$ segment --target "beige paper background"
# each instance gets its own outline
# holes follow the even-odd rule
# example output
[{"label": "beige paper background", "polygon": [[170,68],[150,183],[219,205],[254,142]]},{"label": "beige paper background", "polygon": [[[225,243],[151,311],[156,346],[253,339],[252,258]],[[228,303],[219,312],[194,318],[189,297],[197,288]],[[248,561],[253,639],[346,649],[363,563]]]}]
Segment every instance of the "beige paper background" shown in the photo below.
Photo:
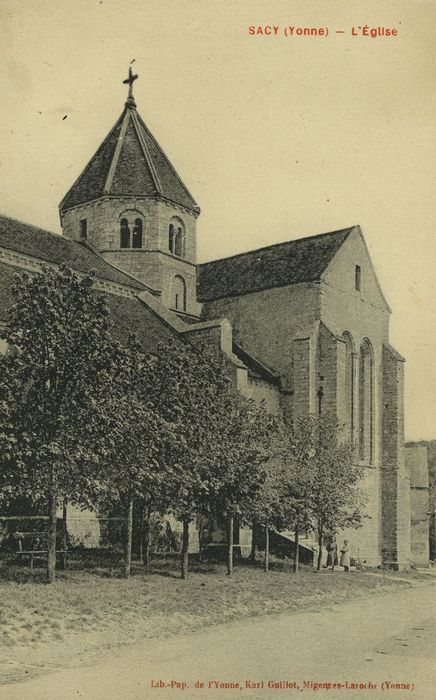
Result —
[{"label": "beige paper background", "polygon": [[[409,439],[436,438],[434,414],[436,381],[434,303],[436,292],[435,194],[436,69],[436,4],[427,2],[263,1],[218,2],[214,0],[0,0],[1,57],[0,211],[59,233],[57,205],[122,111],[126,93],[123,83],[130,59],[140,76],[134,88],[139,111],[203,209],[198,225],[199,257],[202,261],[298,237],[361,224],[384,291],[393,311],[390,340],[407,359],[406,390],[406,434]],[[329,38],[284,37],[280,30],[286,24],[329,27]],[[350,37],[352,25],[398,27],[397,38]],[[248,36],[248,25],[280,25],[279,37]],[[346,35],[335,35],[334,29],[345,29]]]}]

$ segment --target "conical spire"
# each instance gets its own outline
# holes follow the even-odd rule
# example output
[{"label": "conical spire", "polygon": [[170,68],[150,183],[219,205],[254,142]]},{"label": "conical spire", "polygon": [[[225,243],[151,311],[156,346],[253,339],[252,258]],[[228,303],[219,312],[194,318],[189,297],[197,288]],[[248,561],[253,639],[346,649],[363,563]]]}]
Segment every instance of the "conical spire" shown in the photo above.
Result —
[{"label": "conical spire", "polygon": [[129,66],[129,77],[122,82],[129,85],[128,97],[123,112],[84,170],[65,196],[59,207],[61,211],[106,196],[123,197],[127,196],[160,198],[177,204],[191,211],[197,216],[199,207],[159,145],[137,112],[132,87],[138,76],[133,74]]}]

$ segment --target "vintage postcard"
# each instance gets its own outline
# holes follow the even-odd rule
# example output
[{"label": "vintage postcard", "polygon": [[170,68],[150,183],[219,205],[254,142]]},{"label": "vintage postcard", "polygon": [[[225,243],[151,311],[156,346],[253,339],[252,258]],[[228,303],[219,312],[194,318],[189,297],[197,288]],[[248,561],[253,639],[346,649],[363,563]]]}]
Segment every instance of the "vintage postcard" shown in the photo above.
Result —
[{"label": "vintage postcard", "polygon": [[434,698],[436,685],[435,547],[436,465],[435,269],[436,3],[423,0],[356,1],[246,0],[0,0],[1,46],[0,233],[0,698],[6,700],[66,699],[108,700],[318,697],[322,698]]}]

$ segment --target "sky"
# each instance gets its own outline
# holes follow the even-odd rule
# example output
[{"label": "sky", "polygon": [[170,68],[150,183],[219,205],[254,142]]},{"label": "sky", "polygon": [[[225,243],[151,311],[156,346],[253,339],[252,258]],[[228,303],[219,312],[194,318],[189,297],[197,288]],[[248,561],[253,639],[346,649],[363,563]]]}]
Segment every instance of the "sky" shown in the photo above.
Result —
[{"label": "sky", "polygon": [[[130,61],[139,77],[133,88],[139,112],[202,209],[198,224],[198,250],[200,262],[287,240],[361,224],[383,291],[392,309],[391,342],[406,358],[406,438],[436,438],[436,383],[434,303],[436,296],[435,182],[436,178],[436,3],[416,1],[352,1],[231,0],[0,0],[1,47],[0,104],[0,212],[60,233],[57,205],[122,112],[127,90],[123,83]],[[288,26],[323,28],[327,36],[284,35]],[[397,29],[397,36],[364,36],[364,26]],[[257,34],[258,27],[277,26],[277,35]]]}]

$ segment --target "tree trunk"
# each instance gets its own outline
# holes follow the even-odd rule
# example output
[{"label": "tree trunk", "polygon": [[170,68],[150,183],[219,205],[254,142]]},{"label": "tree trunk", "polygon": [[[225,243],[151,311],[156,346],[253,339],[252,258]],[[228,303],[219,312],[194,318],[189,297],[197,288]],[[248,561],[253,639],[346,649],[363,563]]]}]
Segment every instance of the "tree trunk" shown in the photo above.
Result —
[{"label": "tree trunk", "polygon": [[124,568],[124,577],[129,578],[131,571],[132,549],[132,541],[133,519],[133,499],[129,497],[127,513],[126,533],[125,538],[125,545]]},{"label": "tree trunk", "polygon": [[52,480],[52,485],[48,497],[48,513],[47,536],[47,582],[50,583],[54,582],[55,578],[56,562],[56,530],[57,520],[56,516],[57,508],[57,498],[56,489],[53,483],[53,478]]},{"label": "tree trunk", "polygon": [[265,552],[264,569],[267,574],[269,571],[269,535],[268,520],[265,525]]},{"label": "tree trunk", "polygon": [[295,554],[294,559],[293,570],[296,574],[299,570],[299,528],[300,527],[296,526],[295,531]]},{"label": "tree trunk", "polygon": [[188,572],[189,554],[189,518],[186,517],[182,519],[183,527],[182,539],[181,560],[181,579],[186,580]]},{"label": "tree trunk", "polygon": [[232,515],[229,520],[229,524],[228,547],[227,570],[227,576],[231,576],[233,572],[233,552],[234,530],[234,518]]},{"label": "tree trunk", "polygon": [[144,567],[148,567],[150,563],[150,533],[151,505],[144,506],[143,516],[141,536],[140,540],[141,540],[142,559]]},{"label": "tree trunk", "polygon": [[257,529],[255,524],[253,524],[252,527],[252,539],[250,557],[250,561],[255,564],[257,549]]},{"label": "tree trunk", "polygon": [[139,514],[139,529],[137,547],[137,560],[143,564],[143,523],[144,519],[145,507],[141,506]]},{"label": "tree trunk", "polygon": [[62,568],[65,570],[67,567],[67,548],[68,542],[67,519],[67,506],[68,502],[66,498],[63,501],[62,524],[62,547],[63,551],[62,558]]},{"label": "tree trunk", "polygon": [[322,554],[323,534],[323,525],[322,520],[318,525],[318,548],[317,571],[320,571],[322,558]]}]

